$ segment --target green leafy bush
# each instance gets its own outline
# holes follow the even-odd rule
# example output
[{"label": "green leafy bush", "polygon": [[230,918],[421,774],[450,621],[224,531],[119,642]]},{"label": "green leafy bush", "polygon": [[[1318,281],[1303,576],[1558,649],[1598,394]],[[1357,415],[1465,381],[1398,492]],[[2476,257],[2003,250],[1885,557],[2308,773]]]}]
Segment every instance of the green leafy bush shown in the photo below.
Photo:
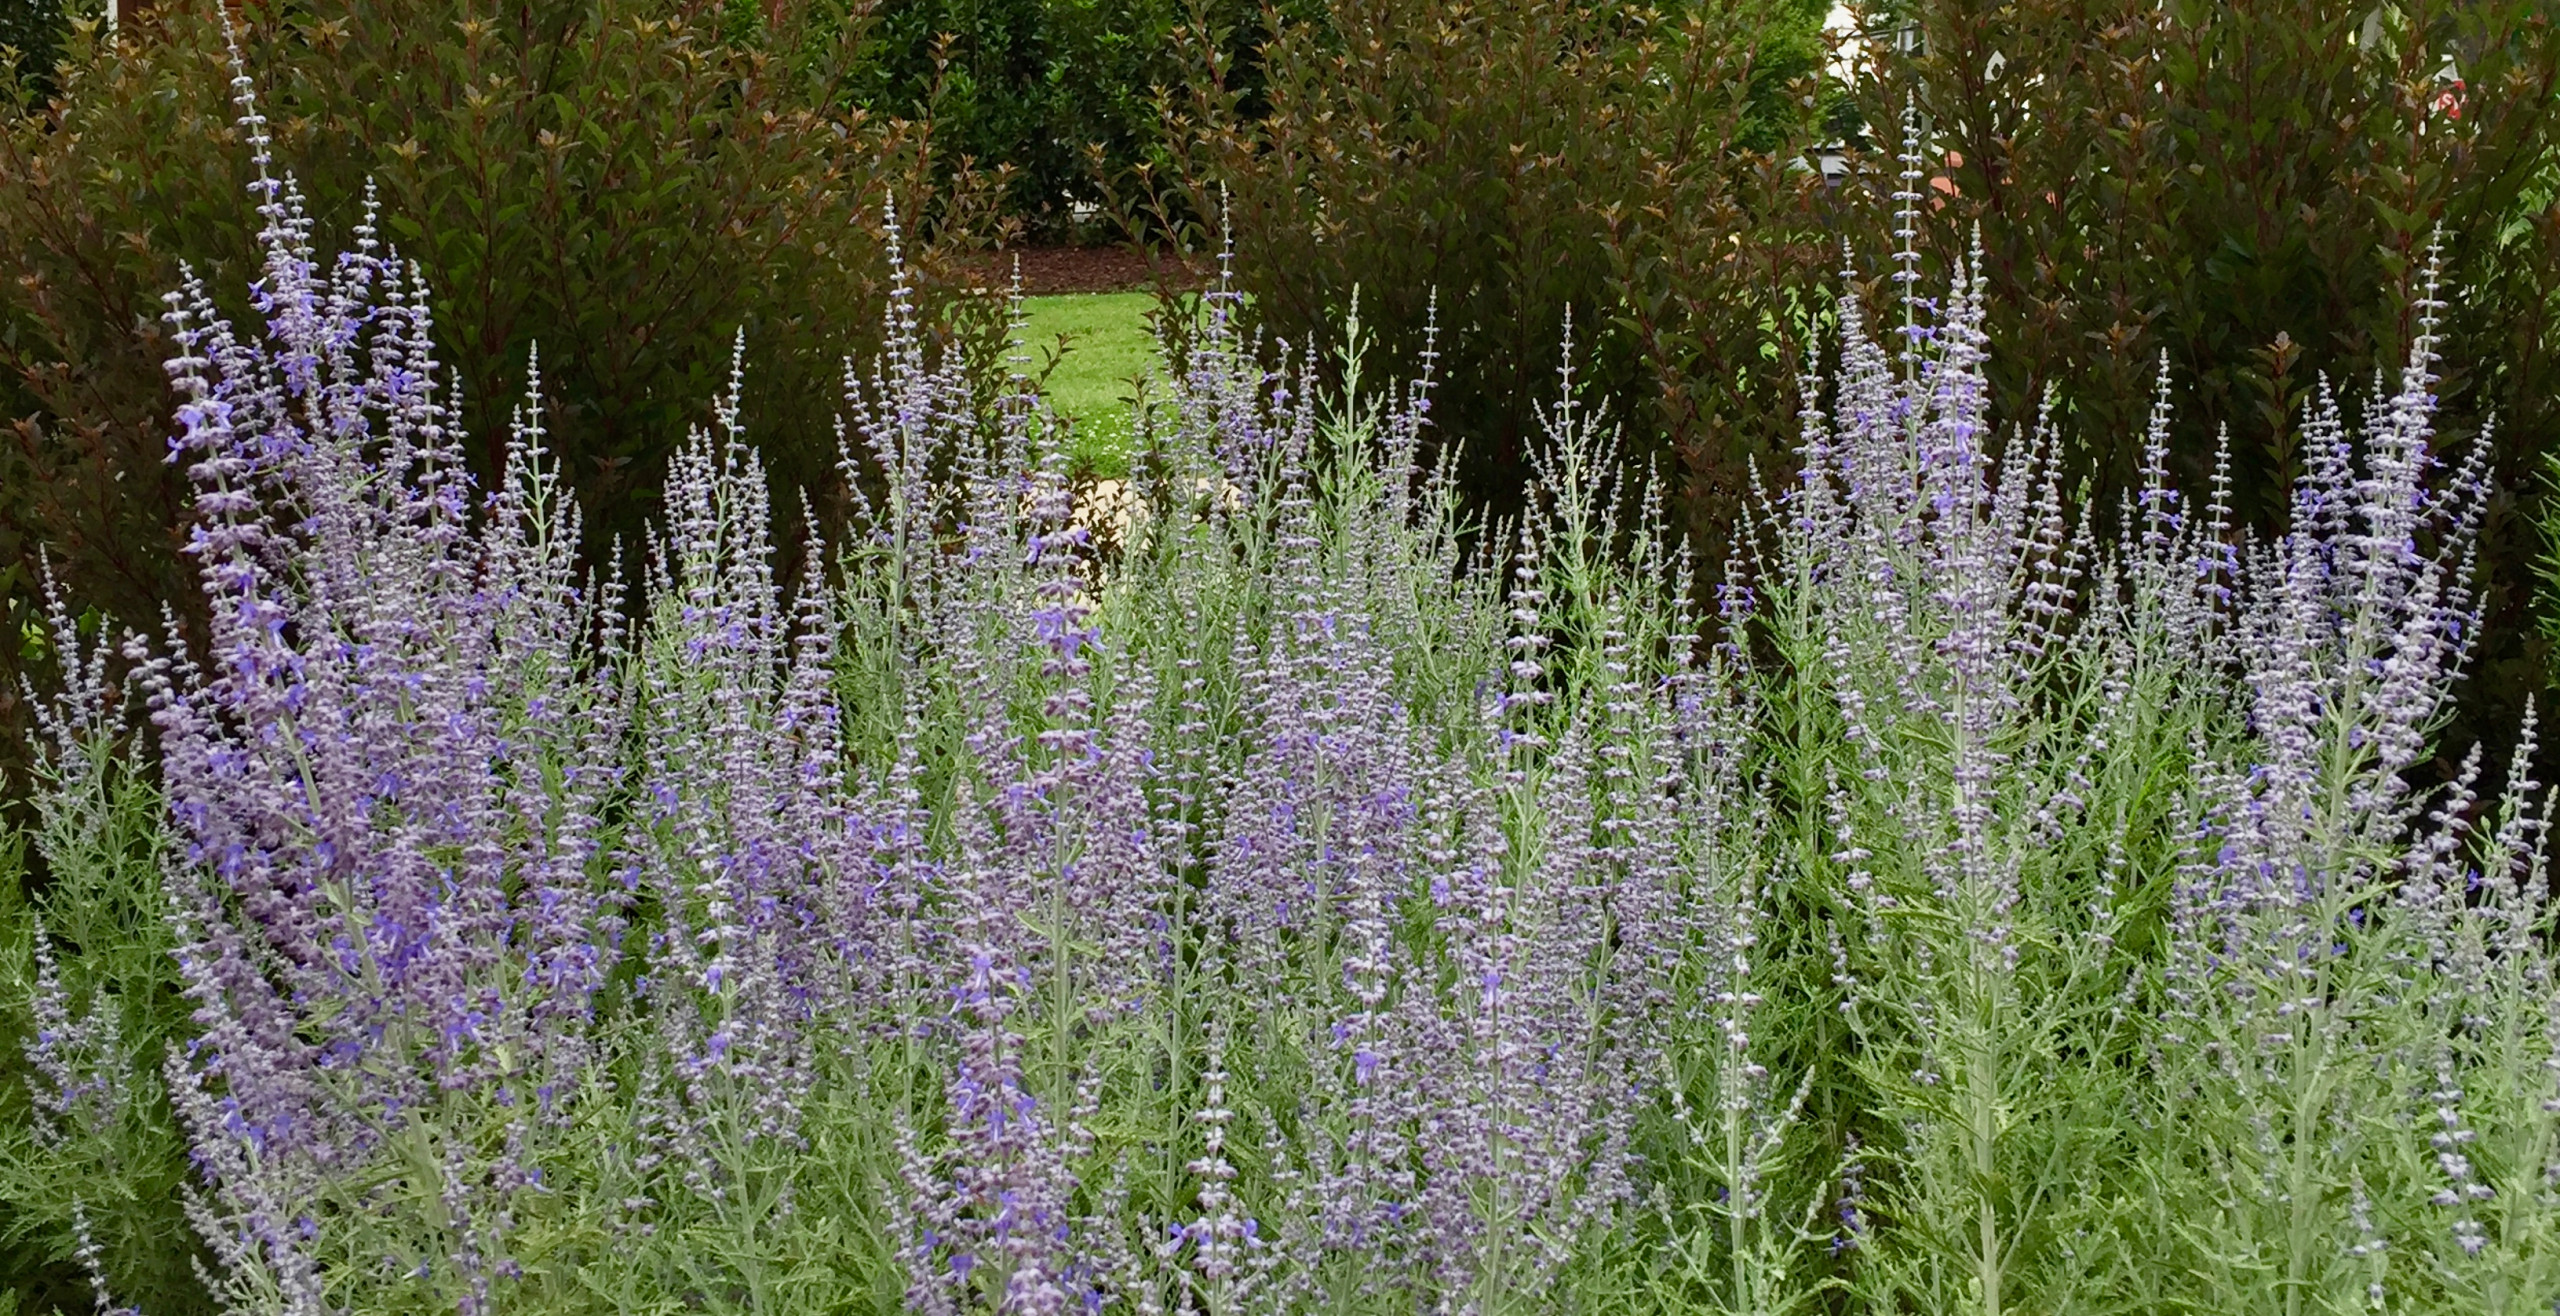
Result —
[{"label": "green leafy bush", "polygon": [[11,62],[22,82],[39,90],[50,85],[50,73],[62,39],[66,16],[57,0],[7,0],[0,4],[0,46],[16,53]]},{"label": "green leafy bush", "polygon": [[[1043,241],[1092,241],[1113,235],[1114,214],[1097,210],[1090,225],[1076,223],[1078,205],[1105,202],[1110,178],[1157,161],[1164,153],[1158,89],[1184,84],[1189,50],[1175,38],[1197,11],[1231,34],[1247,34],[1263,6],[1244,0],[1022,0],[891,0],[870,9],[871,35],[848,83],[849,102],[880,114],[919,116],[934,123],[941,165],[955,174],[973,168],[1001,174],[1008,215]],[[1232,42],[1225,56],[1241,61],[1248,84],[1256,58],[1248,44]],[[1296,15],[1322,12],[1306,0],[1288,0],[1279,10]]]},{"label": "green leafy bush", "polygon": [[1004,172],[1010,207],[1015,213],[1045,218],[1042,212],[1059,210],[1079,163],[1073,142],[1060,136],[1069,89],[1049,77],[1052,58],[1045,0],[910,0],[873,8],[874,38],[853,70],[846,92],[851,100],[881,113],[928,117],[939,126],[945,165],[967,160]]}]

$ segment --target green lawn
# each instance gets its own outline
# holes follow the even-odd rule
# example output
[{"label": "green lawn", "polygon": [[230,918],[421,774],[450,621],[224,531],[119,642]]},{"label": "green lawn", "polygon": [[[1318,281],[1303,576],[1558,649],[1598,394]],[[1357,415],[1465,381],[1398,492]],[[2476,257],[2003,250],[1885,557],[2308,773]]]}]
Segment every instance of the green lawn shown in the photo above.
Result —
[{"label": "green lawn", "polygon": [[1025,299],[1029,320],[1028,341],[1035,371],[1059,345],[1060,334],[1068,335],[1064,353],[1048,382],[1048,396],[1058,415],[1074,423],[1071,457],[1080,473],[1115,478],[1126,474],[1131,402],[1139,379],[1153,370],[1155,343],[1146,316],[1156,307],[1152,294],[1134,292],[1045,296]]}]

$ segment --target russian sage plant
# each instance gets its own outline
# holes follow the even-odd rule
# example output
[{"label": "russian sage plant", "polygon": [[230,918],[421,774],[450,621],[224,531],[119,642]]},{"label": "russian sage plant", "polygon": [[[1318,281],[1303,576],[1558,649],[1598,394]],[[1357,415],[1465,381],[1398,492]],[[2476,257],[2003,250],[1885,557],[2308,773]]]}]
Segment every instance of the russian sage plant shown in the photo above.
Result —
[{"label": "russian sage plant", "polygon": [[627,699],[616,663],[613,599],[574,575],[575,513],[561,503],[533,431],[513,448],[506,483],[476,507],[435,373],[431,315],[411,268],[378,251],[368,213],[352,250],[323,270],[292,183],[266,174],[265,137],[242,76],[238,84],[259,172],[265,266],[254,298],[272,348],[236,336],[199,284],[171,297],[180,436],[196,488],[195,554],[214,623],[205,653],[191,657],[175,637],[141,664],[176,842],[164,872],[195,1037],[166,1067],[198,1173],[190,1211],[219,1258],[226,1300],[252,1309],[315,1312],[402,1295],[484,1311],[494,1283],[517,1270],[509,1243],[515,1200],[542,1187],[547,1149],[593,1086],[594,1002],[621,918],[602,876],[599,829],[622,778]]},{"label": "russian sage plant", "polygon": [[[1837,368],[1815,381],[1795,474],[1761,501],[1704,617],[1697,571],[1565,363],[1519,519],[1470,522],[1447,463],[1423,464],[1436,380],[1368,381],[1356,315],[1338,356],[1243,335],[1226,286],[1138,421],[1128,501],[1103,516],[1067,476],[1072,433],[1021,375],[989,385],[943,354],[902,289],[872,368],[848,366],[840,465],[857,510],[842,528],[778,511],[731,391],[678,456],[634,585],[577,572],[578,524],[528,406],[490,489],[460,466],[424,289],[366,219],[327,266],[242,88],[265,229],[254,333],[219,320],[198,285],[171,299],[211,644],[127,642],[158,758],[119,741],[123,678],[58,608],[71,677],[34,844],[57,883],[10,931],[31,1076],[6,1182],[77,1171],[51,1198],[13,1185],[110,1307],[148,1289],[93,1198],[173,1163],[223,1308],[272,1311],[1434,1313],[1907,1311],[2541,1312],[2560,1294],[2560,1032],[2541,792],[2518,757],[2493,784],[2475,753],[2449,788],[2414,784],[2479,623],[2468,571],[2484,468],[2432,453],[2432,305],[2399,382],[2377,381],[2361,427],[2320,394],[2286,536],[2235,530],[2226,480],[2193,503],[2167,480],[2165,376],[2138,494],[2107,510],[2069,496],[2058,424],[1989,430],[1979,258],[1881,316],[1844,297]],[[148,922],[130,963],[84,909]]]},{"label": "russian sage plant", "polygon": [[54,1254],[72,1261],[101,1310],[141,1301],[156,1311],[193,1310],[195,1249],[184,1246],[188,1228],[173,1199],[187,1175],[186,1143],[172,1123],[156,1060],[183,1017],[158,873],[169,838],[160,796],[140,756],[112,668],[114,636],[84,631],[59,591],[48,589],[48,640],[62,662],[62,684],[51,699],[32,699],[44,738],[37,757],[36,825],[13,861],[32,857],[48,880],[33,901],[0,917],[11,1017],[26,1026],[22,1052],[26,1109],[0,1142],[0,1190],[19,1210],[14,1227],[47,1229]]}]

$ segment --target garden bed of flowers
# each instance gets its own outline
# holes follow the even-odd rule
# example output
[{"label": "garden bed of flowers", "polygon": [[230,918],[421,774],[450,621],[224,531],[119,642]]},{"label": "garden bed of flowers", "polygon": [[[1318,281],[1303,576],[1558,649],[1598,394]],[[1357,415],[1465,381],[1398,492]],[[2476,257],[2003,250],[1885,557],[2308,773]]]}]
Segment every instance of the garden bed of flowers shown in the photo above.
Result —
[{"label": "garden bed of flowers", "polygon": [[[2469,575],[2487,448],[2433,455],[2430,334],[2396,380],[2309,403],[2286,534],[2236,529],[2229,488],[2170,486],[2162,405],[2139,495],[2119,508],[2078,505],[2048,427],[1991,432],[1977,286],[1872,309],[1845,295],[1789,480],[1759,497],[1708,615],[1655,495],[1561,375],[1526,516],[1491,528],[1461,517],[1446,465],[1420,462],[1433,382],[1364,379],[1354,322],[1337,387],[1313,384],[1309,346],[1240,337],[1218,292],[1179,373],[1136,419],[1124,522],[1083,526],[1042,400],[932,358],[911,301],[894,297],[883,357],[847,382],[843,464],[862,500],[849,535],[772,503],[731,398],[677,458],[638,571],[592,574],[531,405],[499,482],[474,486],[434,357],[428,293],[372,226],[328,260],[250,113],[265,230],[253,325],[225,322],[200,284],[170,299],[209,644],[86,630],[57,599],[48,749],[29,853],[49,878],[9,927],[32,1024],[6,1188],[88,1266],[102,1311],[140,1302],[125,1265],[178,1200],[211,1298],[231,1312],[1896,1312],[2533,1313],[2560,1307],[2560,1004],[2543,847],[2549,799],[2516,759],[2414,785],[2479,626]],[[779,539],[814,566],[779,577]]]}]

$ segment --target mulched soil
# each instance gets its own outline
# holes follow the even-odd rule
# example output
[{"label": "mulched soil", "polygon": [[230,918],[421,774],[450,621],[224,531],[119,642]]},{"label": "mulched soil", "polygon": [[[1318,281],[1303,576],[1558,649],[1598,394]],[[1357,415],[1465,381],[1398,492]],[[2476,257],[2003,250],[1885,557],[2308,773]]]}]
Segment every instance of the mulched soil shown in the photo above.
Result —
[{"label": "mulched soil", "polygon": [[[1124,247],[1026,247],[993,253],[968,261],[969,268],[998,288],[1004,287],[1009,281],[1018,258],[1026,296],[1149,290],[1154,285],[1147,255]],[[1194,288],[1205,286],[1214,268],[1209,262],[1196,260],[1186,264],[1169,255],[1157,256],[1178,287]]]}]

